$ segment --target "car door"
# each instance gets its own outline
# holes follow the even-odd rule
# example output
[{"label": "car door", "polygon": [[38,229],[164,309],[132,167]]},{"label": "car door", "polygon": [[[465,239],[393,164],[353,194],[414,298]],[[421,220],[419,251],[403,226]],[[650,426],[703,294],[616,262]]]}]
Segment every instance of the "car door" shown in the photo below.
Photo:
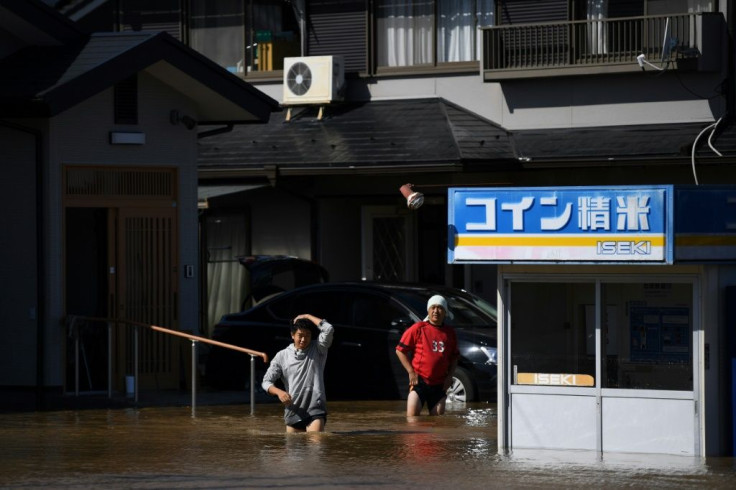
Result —
[{"label": "car door", "polygon": [[[329,399],[394,399],[398,397],[397,381],[392,366],[395,356],[395,346],[399,338],[391,330],[391,320],[401,314],[386,295],[362,289],[342,287],[322,287],[312,290],[303,290],[294,295],[288,306],[288,313],[291,318],[302,313],[310,313],[320,318],[324,318],[334,326],[335,332],[325,371],[325,379]],[[281,315],[287,314],[282,310]]]},{"label": "car door", "polygon": [[360,344],[356,351],[361,363],[361,370],[364,390],[367,396],[378,399],[394,399],[405,396],[408,376],[398,361],[395,350],[401,334],[401,329],[395,327],[397,318],[405,318],[408,314],[386,294],[365,291],[350,294],[348,299],[351,318],[351,342]]},{"label": "car door", "polygon": [[325,372],[325,380],[328,399],[353,398],[360,395],[360,379],[359,370],[362,363],[362,342],[355,333],[350,322],[348,295],[342,288],[326,288],[322,287],[317,290],[303,290],[293,294],[288,304],[288,312],[282,308],[279,314],[293,319],[297,315],[307,313],[327,320],[335,329],[332,345],[329,350]]}]

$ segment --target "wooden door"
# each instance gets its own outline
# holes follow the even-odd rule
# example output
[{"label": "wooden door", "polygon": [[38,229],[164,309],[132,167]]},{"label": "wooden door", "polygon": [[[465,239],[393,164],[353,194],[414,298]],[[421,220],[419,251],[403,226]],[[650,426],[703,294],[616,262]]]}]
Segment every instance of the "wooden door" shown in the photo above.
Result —
[{"label": "wooden door", "polygon": [[[178,303],[177,278],[178,272],[176,208],[120,208],[118,212],[116,227],[117,239],[116,268],[117,318],[178,330]],[[153,388],[162,389],[178,388],[178,374],[180,339],[159,333],[147,328],[138,327],[138,359],[139,389]],[[118,358],[122,364],[118,367],[127,375],[134,375],[135,327],[119,328]]]}]

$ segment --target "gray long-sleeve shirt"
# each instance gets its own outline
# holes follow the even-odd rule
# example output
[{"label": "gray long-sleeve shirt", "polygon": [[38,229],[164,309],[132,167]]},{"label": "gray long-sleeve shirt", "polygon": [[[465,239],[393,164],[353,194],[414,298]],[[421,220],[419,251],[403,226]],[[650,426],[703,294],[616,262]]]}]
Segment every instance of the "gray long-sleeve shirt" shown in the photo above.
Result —
[{"label": "gray long-sleeve shirt", "polygon": [[293,403],[285,408],[284,417],[285,423],[291,425],[297,423],[308,416],[327,414],[324,374],[328,350],[332,342],[334,327],[324,320],[319,326],[320,333],[316,342],[312,341],[308,347],[303,351],[296,349],[293,344],[278,352],[272,360],[262,382],[262,387],[266,392],[279,378],[283,381],[285,389],[291,396]]}]

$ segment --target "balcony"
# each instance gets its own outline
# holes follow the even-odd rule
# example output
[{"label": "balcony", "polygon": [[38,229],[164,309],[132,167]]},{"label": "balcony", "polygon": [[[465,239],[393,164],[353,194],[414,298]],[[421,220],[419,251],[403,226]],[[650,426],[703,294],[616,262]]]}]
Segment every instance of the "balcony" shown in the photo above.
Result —
[{"label": "balcony", "polygon": [[721,59],[727,45],[720,40],[725,38],[725,23],[721,13],[695,13],[651,16],[529,24],[506,25],[483,28],[482,75],[485,82],[527,78],[633,72],[642,70],[636,58],[643,53],[649,62],[663,69],[717,71],[721,69]]}]

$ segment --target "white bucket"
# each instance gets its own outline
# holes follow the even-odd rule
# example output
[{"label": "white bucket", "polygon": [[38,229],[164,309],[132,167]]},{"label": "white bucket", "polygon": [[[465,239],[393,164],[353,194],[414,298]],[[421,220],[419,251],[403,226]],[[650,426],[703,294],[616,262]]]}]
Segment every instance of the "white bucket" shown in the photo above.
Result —
[{"label": "white bucket", "polygon": [[133,376],[126,376],[126,395],[130,397],[134,396],[135,390],[135,377]]}]

